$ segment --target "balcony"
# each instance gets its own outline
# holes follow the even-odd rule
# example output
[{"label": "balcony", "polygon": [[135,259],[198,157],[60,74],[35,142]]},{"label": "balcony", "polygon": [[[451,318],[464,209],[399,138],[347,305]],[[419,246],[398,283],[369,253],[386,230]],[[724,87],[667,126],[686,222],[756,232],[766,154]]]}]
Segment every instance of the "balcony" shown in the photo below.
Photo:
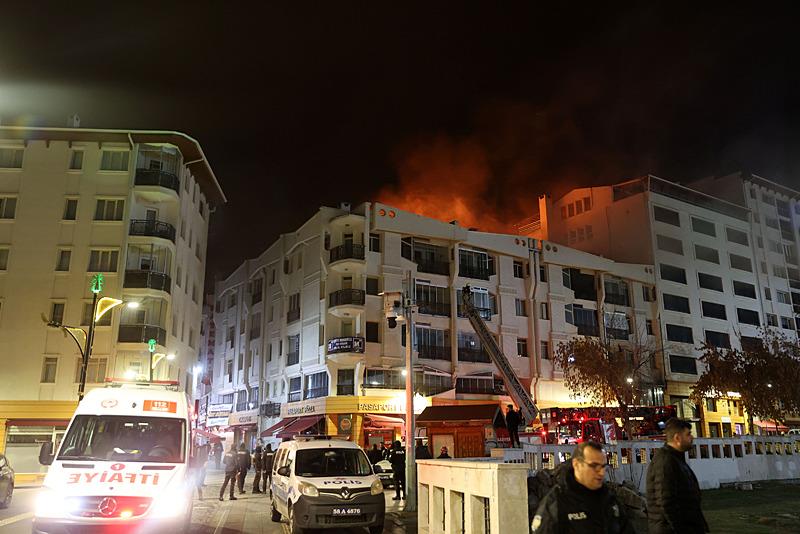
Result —
[{"label": "balcony", "polygon": [[451,361],[451,350],[450,346],[426,345],[418,345],[418,358],[437,360]]},{"label": "balcony", "polygon": [[329,312],[338,317],[342,317],[346,318],[355,316],[363,312],[365,300],[365,291],[356,289],[342,289],[329,294]]},{"label": "balcony", "polygon": [[474,348],[458,347],[458,360],[463,362],[492,363],[487,353],[480,348]]},{"label": "balcony", "polygon": [[417,262],[417,271],[427,273],[445,275],[450,275],[450,265],[449,261],[421,260]]},{"label": "balcony", "polygon": [[580,335],[594,337],[599,337],[599,329],[597,324],[576,324],[577,328],[577,333]]},{"label": "balcony", "polygon": [[300,391],[295,391],[297,392],[292,392],[288,393],[288,402],[296,402],[302,400],[302,392]]},{"label": "balcony", "polygon": [[166,330],[158,326],[141,324],[121,324],[119,328],[118,342],[123,343],[147,343],[149,339],[155,339],[158,345],[166,346]]},{"label": "balcony", "polygon": [[129,235],[134,236],[138,236],[155,237],[165,239],[175,243],[176,233],[175,227],[171,224],[166,222],[154,220],[141,220],[135,219],[131,221]]},{"label": "balcony", "polygon": [[324,387],[320,387],[307,389],[305,393],[305,399],[311,399],[324,397],[328,395],[328,387],[326,386]]},{"label": "balcony", "polygon": [[468,264],[462,264],[459,265],[459,276],[469,278],[485,280],[489,280],[490,275],[492,274],[488,266]]},{"label": "balcony", "polygon": [[287,313],[287,324],[289,324],[294,322],[300,319],[300,310],[301,309],[298,308],[291,310],[290,309]]},{"label": "balcony", "polygon": [[175,174],[163,170],[151,169],[140,169],[136,170],[134,183],[135,187],[134,192],[147,201],[160,202],[171,199],[176,200],[180,192],[180,179]]},{"label": "balcony", "polygon": [[125,270],[124,288],[139,289],[153,289],[170,293],[171,289],[171,279],[169,275],[152,271],[140,270]]},{"label": "balcony", "polygon": [[331,264],[348,259],[363,260],[365,259],[365,250],[364,245],[351,243],[345,243],[345,244],[334,247],[329,251],[329,261]]},{"label": "balcony", "polygon": [[419,313],[429,315],[450,317],[451,313],[451,308],[450,303],[444,302],[418,302]]},{"label": "balcony", "polygon": [[337,395],[342,396],[351,396],[355,394],[355,389],[354,384],[338,384],[337,387]]}]

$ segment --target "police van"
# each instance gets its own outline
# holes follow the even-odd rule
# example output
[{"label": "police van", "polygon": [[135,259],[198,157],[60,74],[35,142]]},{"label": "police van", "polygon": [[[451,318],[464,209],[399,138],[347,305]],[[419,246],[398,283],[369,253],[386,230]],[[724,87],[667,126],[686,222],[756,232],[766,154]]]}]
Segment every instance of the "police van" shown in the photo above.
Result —
[{"label": "police van", "polygon": [[32,534],[66,534],[88,532],[166,532],[187,530],[191,521],[193,478],[189,468],[191,451],[189,402],[186,394],[177,390],[177,384],[110,384],[88,392],[78,407],[57,452],[53,454],[52,443],[43,443],[39,459],[42,464],[50,466],[36,504]]},{"label": "police van", "polygon": [[373,468],[364,451],[353,442],[326,436],[297,436],[292,440],[281,443],[275,455],[272,480],[272,520],[278,522],[286,518],[293,534],[301,533],[305,528],[321,529],[330,528],[367,527],[371,534],[382,533],[386,506],[383,485],[377,475],[381,467]]}]

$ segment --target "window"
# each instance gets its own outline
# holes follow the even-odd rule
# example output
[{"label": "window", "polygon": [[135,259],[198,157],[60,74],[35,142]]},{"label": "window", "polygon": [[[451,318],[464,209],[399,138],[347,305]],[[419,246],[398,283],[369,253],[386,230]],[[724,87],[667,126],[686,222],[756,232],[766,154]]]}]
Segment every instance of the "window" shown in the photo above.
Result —
[{"label": "window", "polygon": [[379,322],[366,322],[366,342],[373,342],[377,343],[380,342],[379,335]]},{"label": "window", "polygon": [[514,277],[517,278],[524,278],[524,267],[522,262],[520,261],[514,261],[513,264],[513,269]]},{"label": "window", "polygon": [[561,216],[562,220],[567,218],[567,210],[566,206],[562,206],[560,210],[561,212]]},{"label": "window", "polygon": [[66,199],[65,204],[63,216],[63,220],[76,220],[78,199]]},{"label": "window", "polygon": [[527,345],[527,339],[521,338],[517,338],[516,347],[517,345],[517,356],[520,357],[525,357],[525,358],[529,357]]},{"label": "window", "polygon": [[515,299],[516,316],[526,317],[527,316],[527,312],[526,308],[525,301],[521,299]]},{"label": "window", "polygon": [[658,249],[680,255],[684,255],[683,254],[682,242],[680,240],[659,234],[656,235],[657,245]]},{"label": "window", "polygon": [[686,297],[663,293],[664,309],[688,314],[691,313],[689,299]]},{"label": "window", "polygon": [[574,207],[574,203],[570,203],[567,207],[568,209],[568,213],[569,217],[575,216],[573,215],[575,214]]},{"label": "window", "polygon": [[328,392],[328,377],[327,372],[323,371],[305,376],[306,382],[305,399],[309,399],[323,397],[327,396]]},{"label": "window", "polygon": [[115,200],[97,199],[96,210],[94,220],[103,221],[101,220],[110,221],[120,221],[123,219],[124,203],[124,199]]},{"label": "window", "polygon": [[685,270],[679,267],[674,266],[666,264],[660,264],[660,269],[661,279],[671,281],[678,283],[685,284],[687,283],[686,274]]},{"label": "window", "polygon": [[605,299],[605,303],[610,304],[624,306],[630,306],[628,291],[628,285],[624,280],[611,277],[606,277],[604,281]]},{"label": "window", "polygon": [[62,249],[58,251],[56,269],[56,271],[64,272],[69,271],[70,267],[71,254],[71,250]]},{"label": "window", "polygon": [[550,350],[550,346],[548,341],[541,341],[540,343],[541,357],[543,360],[549,360],[551,359]]},{"label": "window", "polygon": [[726,320],[727,318],[725,306],[721,304],[705,301],[701,301],[702,313],[704,317],[716,318],[717,319]]},{"label": "window", "polygon": [[562,283],[564,287],[572,289],[571,276],[571,272],[569,268],[562,268]]},{"label": "window", "polygon": [[673,373],[679,373],[697,375],[697,370],[696,359],[691,357],[675,355],[669,355],[670,364],[670,368]]},{"label": "window", "polygon": [[[86,380],[87,383],[101,383],[105,381],[106,376],[107,358],[103,357],[101,358],[90,358],[87,365]],[[75,382],[80,383],[80,378],[82,362],[79,357],[76,362],[76,367]]]},{"label": "window", "polygon": [[4,271],[7,270],[8,266],[9,248],[0,248],[0,271]]},{"label": "window", "polygon": [[574,325],[574,305],[572,304],[566,304],[565,307],[565,322],[569,323]]},{"label": "window", "polygon": [[0,219],[15,219],[15,214],[17,201],[16,197],[0,197]]},{"label": "window", "polygon": [[584,197],[583,200],[583,210],[588,212],[591,208],[591,198],[589,197]]},{"label": "window", "polygon": [[250,327],[250,334],[249,332],[250,339],[257,339],[261,337],[261,313],[257,313],[252,316]]},{"label": "window", "polygon": [[712,248],[703,246],[702,245],[694,244],[695,251],[695,255],[698,260],[701,260],[716,264],[720,264],[718,251]]},{"label": "window", "polygon": [[55,383],[56,379],[57,364],[58,360],[56,357],[45,357],[43,361],[42,371],[41,378],[40,382],[45,383]]},{"label": "window", "polygon": [[378,295],[379,291],[379,279],[376,277],[367,277],[366,282],[366,293],[369,295]]},{"label": "window", "polygon": [[760,326],[759,312],[747,309],[737,308],[737,314],[738,322],[744,324],[748,324],[756,326]]},{"label": "window", "polygon": [[547,269],[545,265],[544,264],[540,264],[539,269],[539,280],[542,282],[547,282],[548,280],[547,273]]},{"label": "window", "polygon": [[252,284],[251,295],[251,304],[256,304],[262,301],[263,295],[263,278],[260,277],[253,280]]},{"label": "window", "polygon": [[229,295],[228,300],[228,308],[234,308],[237,304],[237,294],[233,293]]},{"label": "window", "polygon": [[766,287],[764,288],[765,300],[770,301],[772,300],[771,296],[771,292],[769,287]]},{"label": "window", "polygon": [[111,171],[128,171],[129,151],[119,151],[103,150],[101,161],[100,170]]},{"label": "window", "polygon": [[694,232],[701,233],[709,236],[716,237],[715,225],[711,222],[700,219],[692,216],[692,228]]},{"label": "window", "polygon": [[288,336],[288,341],[287,366],[294,365],[299,363],[300,349],[300,335]]},{"label": "window", "polygon": [[650,319],[646,319],[645,326],[646,324],[646,334],[651,336],[654,335],[653,325],[653,321]]},{"label": "window", "polygon": [[786,267],[779,265],[773,265],[773,274],[775,277],[782,278],[787,278],[787,274]]},{"label": "window", "polygon": [[655,220],[669,224],[675,226],[680,227],[680,220],[679,213],[669,209],[658,206],[653,207],[654,212],[654,216]]},{"label": "window", "polygon": [[581,201],[577,201],[575,204],[576,215],[578,215],[582,213],[583,211],[583,206]]},{"label": "window", "polygon": [[50,317],[53,322],[60,323],[64,323],[64,315],[65,303],[61,302],[55,302],[51,304],[51,312]]},{"label": "window", "polygon": [[779,326],[778,325],[777,316],[774,314],[767,313],[767,322],[768,326],[775,327]]},{"label": "window", "polygon": [[381,252],[381,240],[379,234],[369,233],[369,250],[373,252]]},{"label": "window", "polygon": [[83,158],[84,154],[83,150],[72,150],[70,154],[70,158],[69,167],[70,170],[81,170],[83,165]]},{"label": "window", "polygon": [[729,255],[731,268],[748,272],[752,272],[752,266],[750,258],[731,253]]},{"label": "window", "polygon": [[232,380],[233,362],[233,360],[226,360],[225,367],[226,380],[227,382],[231,382]]},{"label": "window", "polygon": [[189,339],[188,343],[191,348],[195,348],[195,333],[193,328],[189,328]]},{"label": "window", "polygon": [[783,329],[794,330],[795,328],[795,322],[793,318],[781,316],[781,326]]},{"label": "window", "polygon": [[115,250],[90,250],[90,260],[87,272],[116,272],[117,268],[119,252]]},{"label": "window", "polygon": [[22,168],[22,163],[24,152],[24,148],[0,148],[0,168]]},{"label": "window", "polygon": [[399,370],[367,369],[365,374],[364,387],[367,388],[404,389],[405,387],[405,379]]},{"label": "window", "polygon": [[736,229],[726,227],[726,235],[728,241],[746,246],[749,246],[749,242],[747,233]]},{"label": "window", "polygon": [[716,412],[717,408],[716,399],[712,398],[706,398],[705,400],[706,410],[710,412]]},{"label": "window", "polygon": [[550,320],[549,305],[547,302],[543,302],[541,303],[540,304],[540,319],[545,320]]},{"label": "window", "polygon": [[700,272],[698,276],[699,287],[706,289],[722,292],[723,290],[723,285],[722,278],[717,276],[704,273]]},{"label": "window", "polygon": [[[82,313],[81,325],[88,325],[91,323],[92,311],[92,306],[91,302],[84,302]],[[97,326],[110,326],[113,313],[112,309],[103,315],[95,324]],[[139,309],[137,312],[136,320],[141,324],[145,323],[144,316],[137,315],[140,313],[144,313],[144,310]]]},{"label": "window", "polygon": [[655,291],[653,287],[646,285],[642,285],[642,289],[643,299],[646,302],[651,302],[655,301]]},{"label": "window", "polygon": [[791,302],[790,293],[778,290],[776,292],[777,296],[777,300],[779,303],[786,304],[791,304]]},{"label": "window", "polygon": [[767,263],[762,261],[760,264],[761,273],[765,275],[769,273],[768,272]]},{"label": "window", "polygon": [[782,253],[782,248],[781,243],[773,240],[768,240],[768,250],[779,254]]},{"label": "window", "polygon": [[733,286],[735,295],[749,298],[756,299],[756,290],[754,285],[744,282],[733,280]]},{"label": "window", "polygon": [[730,341],[728,333],[706,330],[705,333],[705,337],[706,343],[714,347],[730,349],[731,348]]},{"label": "window", "polygon": [[694,343],[692,329],[693,328],[689,327],[671,324],[667,324],[666,327],[667,337],[669,341],[672,341],[684,343]]}]

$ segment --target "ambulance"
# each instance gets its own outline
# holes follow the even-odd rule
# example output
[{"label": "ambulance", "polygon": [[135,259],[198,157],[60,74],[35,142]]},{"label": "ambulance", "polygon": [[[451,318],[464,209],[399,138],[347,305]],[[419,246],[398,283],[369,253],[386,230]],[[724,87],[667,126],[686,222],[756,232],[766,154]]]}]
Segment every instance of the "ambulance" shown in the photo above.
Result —
[{"label": "ambulance", "polygon": [[92,532],[127,532],[146,533],[187,531],[191,520],[194,475],[190,469],[191,449],[190,405],[186,394],[178,391],[177,384],[111,383],[102,388],[91,390],[80,403],[57,452],[53,454],[51,442],[44,443],[40,452],[39,462],[50,466],[37,500],[32,532],[36,534],[66,534]]}]

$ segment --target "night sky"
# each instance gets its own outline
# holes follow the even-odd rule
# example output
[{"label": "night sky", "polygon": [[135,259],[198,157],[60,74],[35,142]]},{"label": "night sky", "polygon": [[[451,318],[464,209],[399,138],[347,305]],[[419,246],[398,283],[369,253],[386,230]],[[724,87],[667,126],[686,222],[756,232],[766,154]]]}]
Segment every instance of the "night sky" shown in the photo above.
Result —
[{"label": "night sky", "polygon": [[425,212],[434,205],[439,216],[491,231],[534,213],[536,196],[544,192],[559,194],[574,186],[608,184],[649,173],[677,181],[743,169],[795,187],[800,186],[797,37],[796,18],[788,5],[763,2],[738,9],[727,3],[677,11],[670,4],[614,2],[574,2],[556,10],[543,3],[345,2],[284,3],[104,2],[4,2],[0,19],[0,120],[4,124],[64,126],[68,115],[78,112],[84,127],[180,130],[200,140],[230,202],[212,217],[207,286],[268,246],[280,233],[294,230],[320,206],[382,199]]}]

